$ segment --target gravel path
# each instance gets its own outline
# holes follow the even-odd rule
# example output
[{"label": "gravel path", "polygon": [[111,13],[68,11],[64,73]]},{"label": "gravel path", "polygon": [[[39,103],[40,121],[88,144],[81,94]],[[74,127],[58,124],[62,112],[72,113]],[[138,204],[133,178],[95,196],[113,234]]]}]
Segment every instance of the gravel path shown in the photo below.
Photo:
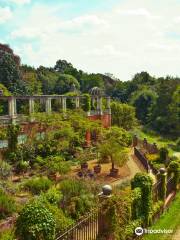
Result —
[{"label": "gravel path", "polygon": [[[123,184],[123,183],[131,180],[136,174],[136,173],[141,172],[145,172],[145,170],[143,166],[137,159],[134,155],[133,150],[134,152],[133,148],[132,148],[129,154],[129,159],[127,163],[127,165],[130,171],[130,175],[124,178],[113,182],[111,185],[115,186]],[[152,174],[150,174],[153,178],[154,180],[154,175]]]}]

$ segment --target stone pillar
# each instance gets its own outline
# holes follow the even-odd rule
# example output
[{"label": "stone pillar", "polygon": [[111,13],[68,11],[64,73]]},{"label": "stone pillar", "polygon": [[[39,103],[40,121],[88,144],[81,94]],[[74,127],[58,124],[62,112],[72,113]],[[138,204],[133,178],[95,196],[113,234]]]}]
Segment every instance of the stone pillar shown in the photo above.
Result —
[{"label": "stone pillar", "polygon": [[156,143],[153,143],[152,148],[152,153],[157,154],[159,151]]},{"label": "stone pillar", "polygon": [[63,96],[62,99],[62,106],[63,112],[66,112],[66,97]]},{"label": "stone pillar", "polygon": [[136,147],[138,144],[138,140],[137,135],[134,135],[133,138],[133,147]]},{"label": "stone pillar", "polygon": [[15,110],[15,101],[14,97],[10,97],[8,100],[8,113],[10,117],[14,117],[16,111]]},{"label": "stone pillar", "polygon": [[97,97],[97,108],[98,114],[102,115],[102,97]]},{"label": "stone pillar", "polygon": [[51,98],[47,97],[49,98],[47,98],[45,104],[46,102],[46,113],[50,114],[52,110],[51,107]]},{"label": "stone pillar", "polygon": [[166,197],[167,187],[167,173],[165,169],[166,168],[160,168],[159,170],[158,177],[159,181],[160,179],[160,187],[159,196],[160,200],[161,200],[165,201]]},{"label": "stone pillar", "polygon": [[109,215],[109,211],[107,209],[108,203],[106,207],[106,201],[107,203],[112,196],[112,187],[110,185],[106,185],[102,187],[102,191],[99,195],[99,200],[101,204],[100,213],[97,215],[99,215],[98,220],[98,229],[99,235],[104,237],[104,239],[111,240],[115,239],[112,233],[108,233],[111,226],[108,225],[111,224],[110,216]]},{"label": "stone pillar", "polygon": [[12,123],[15,123],[15,114],[17,113],[16,106],[16,99],[14,97],[10,97],[8,100],[8,114],[10,118]]},{"label": "stone pillar", "polygon": [[31,97],[29,100],[29,114],[33,114],[35,110],[34,109],[34,99]]},{"label": "stone pillar", "polygon": [[144,138],[143,143],[143,148],[147,150],[148,143],[146,138]]},{"label": "stone pillar", "polygon": [[78,109],[80,106],[80,98],[78,97],[76,97],[75,100],[76,109]]}]

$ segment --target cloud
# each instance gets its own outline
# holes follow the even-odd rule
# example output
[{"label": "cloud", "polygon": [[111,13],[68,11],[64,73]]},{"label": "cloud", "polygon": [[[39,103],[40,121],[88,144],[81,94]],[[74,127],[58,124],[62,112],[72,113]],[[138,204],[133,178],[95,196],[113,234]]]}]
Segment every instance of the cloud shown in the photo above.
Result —
[{"label": "cloud", "polygon": [[5,8],[1,7],[0,8],[0,24],[4,23],[10,19],[11,19],[12,15],[12,13],[9,7],[3,7]]},{"label": "cloud", "polygon": [[8,2],[11,2],[16,4],[19,5],[27,4],[31,2],[31,0],[8,0]]},{"label": "cloud", "polygon": [[20,41],[17,51],[22,57],[22,62],[38,66],[38,65],[53,66],[57,59],[66,59],[71,62],[78,68],[88,72],[111,72],[123,80],[127,80],[138,71],[148,71],[150,74],[159,76],[168,74],[171,75],[180,75],[180,48],[176,38],[167,33],[173,33],[173,36],[180,36],[179,23],[179,6],[176,0],[157,1],[131,0],[127,0],[119,3],[114,8],[113,6],[106,10],[96,10],[86,13],[76,14],[69,16],[68,12],[55,5],[34,4],[28,11],[27,17],[18,23],[16,29],[11,32],[11,41]]}]

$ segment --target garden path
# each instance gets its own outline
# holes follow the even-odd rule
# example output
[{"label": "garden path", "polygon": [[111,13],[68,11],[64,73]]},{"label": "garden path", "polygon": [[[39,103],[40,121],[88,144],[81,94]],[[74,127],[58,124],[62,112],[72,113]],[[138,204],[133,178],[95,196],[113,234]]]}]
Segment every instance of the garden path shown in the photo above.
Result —
[{"label": "garden path", "polygon": [[[141,163],[139,161],[135,156],[133,151],[135,150],[132,147],[129,153],[129,159],[127,163],[127,165],[130,171],[130,175],[122,179],[114,181],[112,184],[114,186],[120,185],[131,180],[136,174],[136,173],[141,172],[145,172],[145,170]],[[153,179],[154,183],[155,181],[155,176],[150,172],[149,174]]]}]

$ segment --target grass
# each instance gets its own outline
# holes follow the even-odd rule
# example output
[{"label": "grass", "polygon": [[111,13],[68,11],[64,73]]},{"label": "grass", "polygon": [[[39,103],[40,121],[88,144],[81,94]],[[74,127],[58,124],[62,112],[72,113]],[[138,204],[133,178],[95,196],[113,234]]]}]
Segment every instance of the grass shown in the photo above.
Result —
[{"label": "grass", "polygon": [[[150,229],[172,229],[174,233],[179,227],[180,229],[180,213],[179,209],[180,205],[180,192],[178,193],[177,194],[175,199],[172,203],[168,211],[164,213],[161,217]],[[173,236],[172,234],[150,234],[143,237],[143,240],[171,240]]]}]

